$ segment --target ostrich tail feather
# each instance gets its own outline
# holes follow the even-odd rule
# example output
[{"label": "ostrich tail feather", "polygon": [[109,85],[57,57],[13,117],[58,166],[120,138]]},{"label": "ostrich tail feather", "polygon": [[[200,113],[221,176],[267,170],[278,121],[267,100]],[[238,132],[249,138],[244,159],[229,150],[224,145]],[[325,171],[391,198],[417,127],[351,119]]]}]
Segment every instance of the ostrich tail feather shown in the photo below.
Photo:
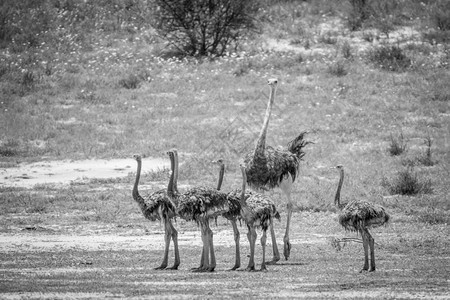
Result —
[{"label": "ostrich tail feather", "polygon": [[289,151],[297,156],[299,160],[303,160],[302,159],[305,154],[303,150],[303,148],[309,144],[312,144],[313,142],[304,140],[304,136],[308,133],[305,131],[301,133],[298,136],[290,142],[288,144],[288,149]]}]

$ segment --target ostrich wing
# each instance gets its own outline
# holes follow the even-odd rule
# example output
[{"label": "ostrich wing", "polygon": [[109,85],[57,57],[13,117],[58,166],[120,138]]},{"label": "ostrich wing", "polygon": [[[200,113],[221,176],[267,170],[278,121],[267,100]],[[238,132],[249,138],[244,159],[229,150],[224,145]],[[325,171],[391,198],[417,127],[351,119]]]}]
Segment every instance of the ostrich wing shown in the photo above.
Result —
[{"label": "ostrich wing", "polygon": [[249,185],[257,188],[265,186],[272,188],[277,187],[284,177],[290,174],[294,181],[297,176],[299,164],[299,160],[296,155],[286,150],[281,150],[270,147],[266,147],[263,157],[258,155],[253,156],[253,153],[248,153],[243,160],[246,165],[247,181]]}]

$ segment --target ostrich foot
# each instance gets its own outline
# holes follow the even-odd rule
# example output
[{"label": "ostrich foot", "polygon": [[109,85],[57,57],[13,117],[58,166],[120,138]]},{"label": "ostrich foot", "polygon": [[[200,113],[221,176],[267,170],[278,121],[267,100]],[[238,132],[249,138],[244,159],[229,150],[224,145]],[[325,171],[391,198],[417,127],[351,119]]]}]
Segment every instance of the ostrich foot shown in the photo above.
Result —
[{"label": "ostrich foot", "polygon": [[154,268],[154,270],[162,270],[166,269],[167,265],[164,264],[158,267]]},{"label": "ostrich foot", "polygon": [[166,268],[166,270],[178,270],[178,266],[176,265],[174,265],[174,266]]},{"label": "ostrich foot", "polygon": [[273,265],[278,264],[276,263],[280,260],[279,256],[278,258],[274,257],[271,261],[266,262],[266,265]]},{"label": "ostrich foot", "polygon": [[284,249],[283,253],[284,253],[285,260],[288,260],[290,255],[291,247],[292,247],[290,242],[288,241],[290,240],[285,240],[284,245]]},{"label": "ostrich foot", "polygon": [[234,271],[238,269],[240,266],[241,265],[235,265],[230,269],[228,270],[233,271]]},{"label": "ostrich foot", "polygon": [[253,266],[248,266],[245,270],[249,272],[254,272],[255,271],[255,267]]}]

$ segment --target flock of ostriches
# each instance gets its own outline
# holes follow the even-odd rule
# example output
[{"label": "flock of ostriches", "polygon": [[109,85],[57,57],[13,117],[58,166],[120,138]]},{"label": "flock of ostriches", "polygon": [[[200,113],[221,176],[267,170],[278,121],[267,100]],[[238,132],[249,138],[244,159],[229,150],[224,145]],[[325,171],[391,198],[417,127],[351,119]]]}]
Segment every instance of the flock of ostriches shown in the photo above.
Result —
[{"label": "flock of ostriches", "polygon": [[[140,195],[138,190],[142,161],[139,155],[134,156],[137,162],[137,173],[132,195],[146,218],[152,221],[158,220],[163,223],[165,232],[165,248],[161,265],[154,269],[177,269],[180,263],[178,244],[178,233],[172,221],[177,217],[196,222],[200,227],[203,246],[201,256],[200,265],[192,270],[198,272],[213,272],[216,266],[212,231],[210,227],[210,221],[220,216],[229,220],[233,228],[235,245],[235,263],[231,270],[240,269],[240,235],[236,221],[243,220],[248,228],[247,236],[250,246],[250,255],[246,270],[255,271],[255,245],[257,237],[256,229],[261,228],[262,261],[260,270],[267,270],[266,265],[277,263],[280,259],[272,220],[280,217],[273,200],[263,192],[275,188],[280,188],[287,199],[287,221],[284,239],[284,259],[289,259],[291,247],[289,232],[293,206],[291,196],[291,188],[298,175],[300,162],[305,154],[304,147],[311,143],[304,139],[306,132],[302,133],[288,144],[287,149],[275,149],[266,145],[266,135],[277,88],[277,79],[269,79],[270,94],[263,125],[254,150],[244,156],[240,166],[242,174],[242,189],[229,192],[221,191],[225,167],[224,162],[220,159],[216,161],[220,169],[217,187],[195,186],[184,192],[179,192],[177,187],[178,175],[178,155],[175,149],[167,152],[171,162],[171,175],[167,189],[160,190],[145,196]],[[361,271],[375,271],[374,239],[369,232],[369,228],[382,225],[389,221],[389,216],[383,207],[364,201],[352,201],[346,204],[340,204],[340,193],[344,178],[344,170],[341,164],[335,168],[340,171],[340,179],[335,198],[335,204],[340,210],[338,221],[347,230],[355,231],[361,234],[365,257],[364,265]],[[273,257],[272,261],[265,262],[265,251],[267,232],[269,227],[272,241]],[[169,246],[172,239],[174,247],[174,263],[172,267],[168,267]],[[369,264],[369,249],[370,251],[370,267]]]}]

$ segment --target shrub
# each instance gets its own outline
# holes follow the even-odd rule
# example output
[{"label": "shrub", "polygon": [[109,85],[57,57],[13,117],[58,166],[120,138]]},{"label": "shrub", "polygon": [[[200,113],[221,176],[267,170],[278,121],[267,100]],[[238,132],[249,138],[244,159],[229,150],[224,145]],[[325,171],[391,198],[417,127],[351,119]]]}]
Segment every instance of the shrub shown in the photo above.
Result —
[{"label": "shrub", "polygon": [[345,61],[343,60],[337,60],[328,66],[328,73],[339,77],[347,75],[348,72],[347,71],[345,67]]},{"label": "shrub", "polygon": [[136,89],[138,88],[141,81],[141,79],[137,76],[133,74],[130,74],[130,75],[123,79],[119,80],[119,85],[127,89]]},{"label": "shrub", "polygon": [[373,49],[369,51],[368,56],[369,61],[381,68],[385,70],[396,71],[403,71],[411,66],[411,60],[405,55],[400,47],[396,46],[380,46]]},{"label": "shrub", "polygon": [[442,31],[446,31],[450,30],[450,2],[447,0],[440,0],[436,2],[431,9],[431,11],[430,15],[432,23],[434,24],[436,28]]},{"label": "shrub", "polygon": [[419,180],[416,172],[414,172],[412,167],[410,167],[405,170],[399,172],[396,177],[390,182],[385,179],[382,185],[385,186],[392,195],[398,194],[405,195],[415,195],[421,193],[432,193],[431,180],[427,180],[425,181]]},{"label": "shrub", "polygon": [[341,48],[342,56],[346,59],[351,59],[353,56],[352,52],[352,48],[349,42],[348,41],[344,41],[341,46]]},{"label": "shrub", "polygon": [[258,1],[254,0],[243,1],[237,0],[219,0],[215,1],[199,0],[186,0],[182,1],[176,0],[156,0],[153,2],[155,15],[155,26],[159,34],[173,46],[186,55],[195,56],[222,56],[231,45],[237,46],[240,39],[248,30],[255,29],[254,20],[253,16],[255,15],[258,9]]},{"label": "shrub", "polygon": [[426,166],[432,166],[436,164],[436,163],[432,158],[431,145],[432,147],[432,140],[430,136],[428,134],[427,138],[424,139],[424,143],[426,146],[427,147],[425,153],[421,156],[418,158],[418,162]]},{"label": "shrub", "polygon": [[348,24],[351,30],[357,30],[362,27],[363,22],[369,17],[368,4],[366,0],[349,0],[351,7],[350,11],[348,15]]},{"label": "shrub", "polygon": [[404,141],[404,137],[402,132],[398,138],[393,137],[392,133],[390,136],[390,144],[388,150],[389,154],[393,156],[396,156],[401,154],[406,151],[407,147],[407,143]]}]

